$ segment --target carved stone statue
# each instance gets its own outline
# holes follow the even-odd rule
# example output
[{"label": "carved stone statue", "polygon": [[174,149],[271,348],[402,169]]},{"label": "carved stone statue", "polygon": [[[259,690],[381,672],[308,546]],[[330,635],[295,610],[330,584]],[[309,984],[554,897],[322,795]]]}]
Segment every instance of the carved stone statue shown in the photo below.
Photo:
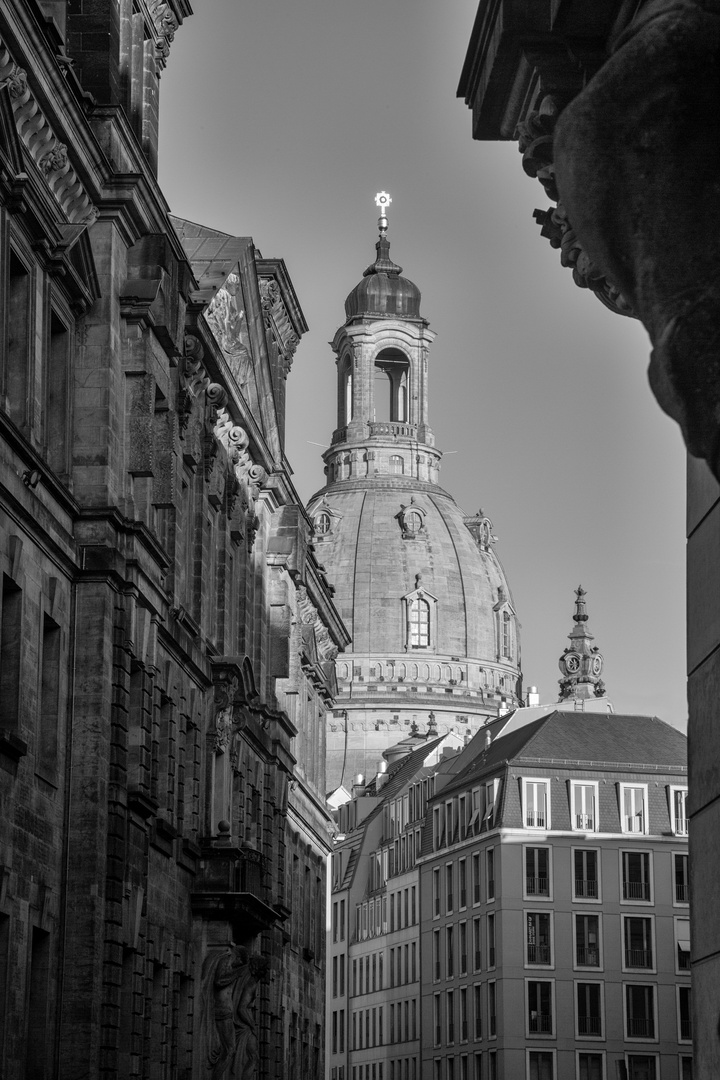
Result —
[{"label": "carved stone statue", "polygon": [[260,955],[252,954],[243,946],[233,946],[228,949],[211,954],[204,961],[202,975],[202,1023],[206,1043],[205,1058],[205,1074],[213,1080],[257,1080],[258,1049],[257,1031],[253,1008],[259,983],[267,975],[268,961]]},{"label": "carved stone statue", "polygon": [[557,189],[572,226],[589,258],[614,282],[648,330],[653,347],[649,373],[651,386],[660,406],[680,424],[689,452],[707,460],[716,477],[720,478],[720,250],[717,240],[720,224],[720,0],[649,0],[615,45],[613,54],[580,94],[561,112],[555,131],[554,152]]}]

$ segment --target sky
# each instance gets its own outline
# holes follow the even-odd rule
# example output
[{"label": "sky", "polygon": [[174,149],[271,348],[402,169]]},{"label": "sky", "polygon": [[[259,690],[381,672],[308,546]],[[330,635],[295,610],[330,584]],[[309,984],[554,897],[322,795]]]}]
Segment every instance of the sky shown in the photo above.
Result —
[{"label": "sky", "polygon": [[558,658],[567,644],[578,584],[587,591],[588,624],[605,659],[605,683],[616,712],[653,714],[682,729],[686,725],[684,550],[685,453],[677,426],[658,408],[647,385],[648,337],[639,322],[609,313],[589,291],[578,289],[533,220],[532,210],[549,206],[541,186],[524,174],[516,143],[473,142],[470,112],[456,92],[478,0],[192,0],[194,13],[177,32],[160,88],[160,182],[172,213],[236,235],[251,236],[264,257],[284,258],[310,329],[298,347],[288,384],[287,452],[303,502],[324,484],[321,455],[336,425],[336,370],[329,342],[344,319],[344,300],[375,256],[378,190],[390,192],[389,229],[391,256],[422,291],[421,312],[438,335],[430,355],[430,422],[444,456],[440,481],[468,514],[481,507],[490,516],[520,621],[525,686],[537,684],[543,703],[557,700]]}]

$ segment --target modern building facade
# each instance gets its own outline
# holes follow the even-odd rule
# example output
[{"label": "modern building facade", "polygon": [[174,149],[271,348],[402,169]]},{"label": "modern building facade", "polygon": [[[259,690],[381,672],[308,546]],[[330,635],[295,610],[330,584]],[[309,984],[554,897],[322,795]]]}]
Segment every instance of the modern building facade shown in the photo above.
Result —
[{"label": "modern building facade", "polygon": [[389,196],[380,192],[380,232],[375,259],[345,302],[346,319],[331,344],[337,358],[337,426],[324,457],[327,483],[309,502],[318,554],[335,589],[335,601],[352,637],[352,648],[337,665],[339,696],[327,733],[328,787],[350,786],[358,773],[369,779],[376,774],[384,750],[399,741],[413,726],[472,735],[480,725],[521,702],[519,625],[506,577],[493,549],[492,523],[482,511],[467,517],[439,483],[440,456],[429,421],[430,350],[435,336],[420,311],[420,291],[391,259],[385,212]]},{"label": "modern building facade", "polygon": [[91,5],[33,0],[0,8],[0,701],[0,1073],[8,1079],[79,1076],[186,1078],[227,1075],[316,1076],[323,1067],[325,863],[331,822],[324,802],[324,716],[335,691],[334,658],[348,640],[311,545],[312,528],[289,478],[283,443],[285,381],[305,322],[282,259],[261,259],[250,241],[170,218],[155,176],[159,80],[176,31],[191,11],[185,0],[99,0]]},{"label": "modern building facade", "polygon": [[692,1074],[685,737],[655,718],[556,711],[552,709],[519,711],[497,738],[443,785],[429,802],[422,857],[419,862],[422,957],[422,1054],[425,1080],[663,1080],[687,1080]]}]

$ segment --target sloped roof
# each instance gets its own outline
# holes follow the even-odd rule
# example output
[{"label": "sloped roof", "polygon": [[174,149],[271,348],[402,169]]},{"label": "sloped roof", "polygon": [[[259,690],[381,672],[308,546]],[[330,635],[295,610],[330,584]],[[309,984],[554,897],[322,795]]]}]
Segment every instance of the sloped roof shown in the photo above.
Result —
[{"label": "sloped roof", "polygon": [[457,788],[505,763],[536,761],[573,764],[581,762],[590,767],[604,768],[627,767],[674,770],[687,768],[687,739],[683,733],[656,717],[617,714],[599,715],[554,710],[545,716],[497,738],[474,758],[443,791]]},{"label": "sloped roof", "polygon": [[194,298],[209,301],[215,293],[225,282],[238,263],[241,255],[253,242],[250,237],[238,237],[171,215],[170,220],[180,240],[199,286],[198,292],[194,294]]}]

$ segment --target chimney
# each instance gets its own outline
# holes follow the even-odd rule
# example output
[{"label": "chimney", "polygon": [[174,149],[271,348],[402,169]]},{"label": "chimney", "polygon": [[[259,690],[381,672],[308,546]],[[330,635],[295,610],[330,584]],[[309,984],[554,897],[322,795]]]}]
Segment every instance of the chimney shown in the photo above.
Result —
[{"label": "chimney", "polygon": [[379,792],[385,784],[387,780],[387,774],[388,764],[386,760],[382,760],[379,764],[376,780],[376,790]]},{"label": "chimney", "polygon": [[365,783],[363,774],[357,774],[352,789],[352,794],[353,798],[364,796],[365,792]]},{"label": "chimney", "polygon": [[536,686],[533,685],[528,688],[526,699],[526,706],[529,707],[540,706],[540,696]]}]

